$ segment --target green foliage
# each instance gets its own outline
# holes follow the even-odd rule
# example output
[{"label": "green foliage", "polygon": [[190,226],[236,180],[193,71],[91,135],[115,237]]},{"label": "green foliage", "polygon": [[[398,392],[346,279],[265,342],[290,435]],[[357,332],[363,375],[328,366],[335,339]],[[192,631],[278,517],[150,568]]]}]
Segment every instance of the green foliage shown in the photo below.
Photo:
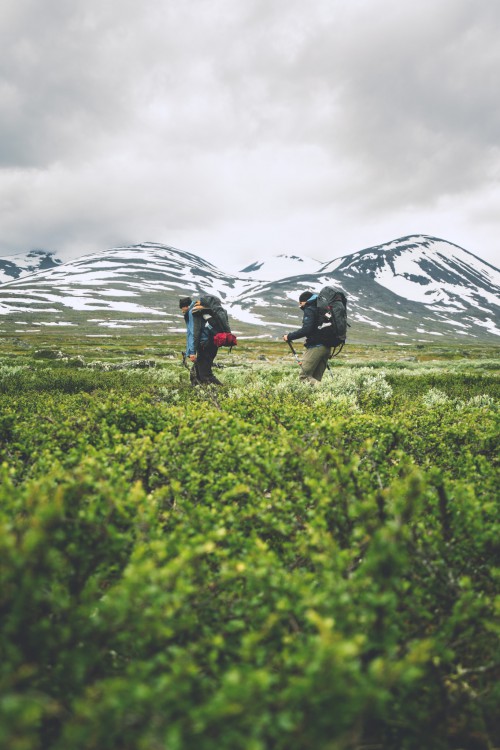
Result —
[{"label": "green foliage", "polygon": [[293,361],[239,363],[222,371],[223,389],[192,389],[181,363],[157,361],[155,368],[124,369],[136,352],[124,351],[121,369],[92,367],[92,352],[86,349],[85,366],[75,369],[70,361],[38,362],[28,357],[0,365],[0,608],[3,616],[0,640],[0,745],[17,750],[184,750],[349,749],[377,746],[388,750],[490,748],[499,742],[499,649],[498,376],[494,367],[478,367],[479,361],[437,363],[376,361],[336,364],[316,389],[299,381]]}]

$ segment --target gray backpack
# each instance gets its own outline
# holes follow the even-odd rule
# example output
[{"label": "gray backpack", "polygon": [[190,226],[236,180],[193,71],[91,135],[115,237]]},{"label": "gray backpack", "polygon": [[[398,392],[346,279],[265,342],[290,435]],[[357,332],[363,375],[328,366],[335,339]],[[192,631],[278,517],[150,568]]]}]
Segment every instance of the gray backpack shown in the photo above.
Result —
[{"label": "gray backpack", "polygon": [[211,316],[206,319],[215,333],[230,333],[231,331],[226,310],[222,307],[220,299],[213,295],[204,295],[197,301],[193,313],[203,309],[206,315]]},{"label": "gray backpack", "polygon": [[317,301],[318,317],[318,330],[323,343],[328,346],[338,346],[345,343],[347,332],[347,301],[346,296],[342,290],[334,287],[327,286],[322,289],[318,295]]}]

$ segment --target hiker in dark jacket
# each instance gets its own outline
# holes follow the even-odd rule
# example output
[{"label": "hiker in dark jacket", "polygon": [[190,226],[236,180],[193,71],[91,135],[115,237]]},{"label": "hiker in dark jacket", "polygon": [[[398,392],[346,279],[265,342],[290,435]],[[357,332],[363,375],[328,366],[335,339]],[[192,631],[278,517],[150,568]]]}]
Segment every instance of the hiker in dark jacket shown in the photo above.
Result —
[{"label": "hiker in dark jacket", "polygon": [[305,290],[299,297],[299,305],[303,312],[302,328],[283,336],[283,340],[289,342],[305,337],[305,347],[306,351],[302,359],[300,379],[305,380],[312,384],[317,385],[321,381],[331,354],[331,347],[324,344],[318,326],[317,295]]},{"label": "hiker in dark jacket", "polygon": [[186,356],[193,364],[190,373],[191,385],[208,384],[222,385],[221,381],[216,378],[212,370],[213,364],[218,350],[214,342],[214,332],[207,320],[210,316],[189,297],[179,299],[179,306],[185,320],[187,329],[186,348]]}]

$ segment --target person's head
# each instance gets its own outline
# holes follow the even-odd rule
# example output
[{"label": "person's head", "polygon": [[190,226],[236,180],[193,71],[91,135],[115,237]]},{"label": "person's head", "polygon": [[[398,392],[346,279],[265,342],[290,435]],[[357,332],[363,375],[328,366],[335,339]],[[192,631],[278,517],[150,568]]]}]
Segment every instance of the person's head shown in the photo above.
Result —
[{"label": "person's head", "polygon": [[303,308],[307,302],[313,295],[313,293],[309,291],[305,291],[300,294],[299,299],[299,307]]},{"label": "person's head", "polygon": [[185,298],[180,298],[179,303],[179,307],[181,311],[184,316],[186,314],[189,308],[192,303],[192,299],[188,297],[183,297]]}]

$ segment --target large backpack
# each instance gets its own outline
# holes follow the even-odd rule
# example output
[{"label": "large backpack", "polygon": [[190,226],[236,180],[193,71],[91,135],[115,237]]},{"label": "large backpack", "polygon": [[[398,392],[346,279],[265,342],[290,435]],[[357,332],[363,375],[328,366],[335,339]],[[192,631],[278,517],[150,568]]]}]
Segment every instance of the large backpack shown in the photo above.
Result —
[{"label": "large backpack", "polygon": [[231,347],[237,345],[237,339],[231,332],[227,312],[222,306],[219,298],[213,295],[203,295],[197,300],[193,309],[194,313],[198,312],[203,313],[203,317],[214,331],[214,342],[217,347],[223,346],[227,346]]},{"label": "large backpack", "polygon": [[318,329],[323,342],[328,346],[336,347],[344,344],[346,339],[347,331],[347,300],[343,291],[337,288],[327,286],[320,291],[317,298],[318,320]]}]

